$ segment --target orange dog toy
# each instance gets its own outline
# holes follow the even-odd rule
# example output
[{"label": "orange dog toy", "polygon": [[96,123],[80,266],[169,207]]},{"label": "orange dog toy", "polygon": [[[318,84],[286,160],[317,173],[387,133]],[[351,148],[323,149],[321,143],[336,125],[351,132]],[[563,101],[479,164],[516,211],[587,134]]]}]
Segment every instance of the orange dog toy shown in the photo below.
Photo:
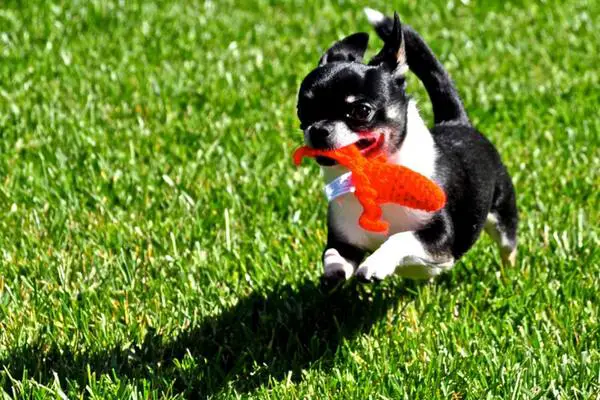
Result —
[{"label": "orange dog toy", "polygon": [[445,194],[439,186],[424,176],[408,168],[398,165],[387,163],[382,153],[370,159],[365,158],[353,144],[339,149],[326,151],[314,149],[304,146],[297,149],[293,155],[295,165],[300,165],[303,157],[310,157],[323,156],[333,159],[350,170],[352,174],[352,182],[356,188],[355,196],[363,208],[363,212],[359,219],[360,226],[366,230],[377,232],[387,232],[389,224],[381,219],[382,215],[381,205],[387,203],[394,203],[411,208],[432,212],[436,211],[444,207],[446,200]]}]

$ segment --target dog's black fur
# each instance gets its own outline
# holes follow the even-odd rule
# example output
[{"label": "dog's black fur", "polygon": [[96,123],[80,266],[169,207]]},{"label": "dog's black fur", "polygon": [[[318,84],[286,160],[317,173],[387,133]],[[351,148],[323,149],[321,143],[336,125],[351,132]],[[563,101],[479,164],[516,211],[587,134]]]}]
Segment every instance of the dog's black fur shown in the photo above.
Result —
[{"label": "dog's black fur", "polygon": [[[453,225],[452,253],[456,259],[463,255],[474,243],[480,233],[487,214],[496,212],[506,235],[516,243],[518,217],[515,192],[512,181],[495,148],[488,139],[473,127],[450,77],[421,37],[409,26],[405,25],[403,30],[406,43],[408,65],[423,83],[431,99],[435,124],[431,131],[438,148],[442,151],[442,155],[438,160],[442,185],[448,197],[448,205],[444,211],[448,212]],[[385,33],[381,32],[383,38]]]},{"label": "dog's black fur", "polygon": [[[518,220],[514,188],[511,179],[494,146],[472,126],[456,89],[448,74],[419,34],[407,25],[400,26],[397,14],[395,19],[385,17],[373,25],[384,42],[384,48],[366,65],[361,62],[368,43],[368,33],[356,33],[337,43],[324,54],[317,67],[303,81],[299,92],[298,115],[308,144],[317,148],[331,148],[340,147],[334,133],[336,129],[349,130],[359,135],[364,131],[379,129],[385,132],[385,152],[392,154],[401,148],[406,135],[408,96],[405,91],[404,75],[400,65],[403,59],[424,85],[432,102],[435,124],[430,130],[437,151],[434,180],[444,189],[447,196],[447,205],[430,219],[426,225],[415,232],[427,252],[437,257],[458,259],[476,242],[490,214],[494,217],[496,235],[502,235],[501,246],[503,258],[514,257]],[[362,260],[366,252],[375,250],[347,241],[344,233],[337,230],[330,216],[327,249],[333,248],[356,267]],[[355,104],[349,104],[344,99],[357,93],[372,109],[370,119],[352,118],[356,114],[364,117],[364,110],[354,110]],[[319,159],[320,165],[333,165],[331,160]]]}]

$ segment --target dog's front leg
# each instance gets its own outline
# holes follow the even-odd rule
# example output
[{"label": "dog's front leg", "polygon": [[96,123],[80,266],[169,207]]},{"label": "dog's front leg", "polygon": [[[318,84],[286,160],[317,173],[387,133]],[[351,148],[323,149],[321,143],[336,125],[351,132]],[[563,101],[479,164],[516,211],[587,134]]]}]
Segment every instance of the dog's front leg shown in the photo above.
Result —
[{"label": "dog's front leg", "polygon": [[415,279],[429,279],[452,267],[454,261],[444,240],[446,234],[432,240],[431,236],[425,235],[423,231],[419,232],[409,231],[395,234],[391,236],[359,266],[355,273],[357,278],[364,281],[382,280],[396,272],[400,275]]},{"label": "dog's front leg", "polygon": [[365,251],[356,247],[338,240],[331,230],[328,236],[328,242],[322,257],[324,269],[323,279],[328,283],[336,283],[340,281],[349,279],[353,274],[358,264],[364,259]]}]

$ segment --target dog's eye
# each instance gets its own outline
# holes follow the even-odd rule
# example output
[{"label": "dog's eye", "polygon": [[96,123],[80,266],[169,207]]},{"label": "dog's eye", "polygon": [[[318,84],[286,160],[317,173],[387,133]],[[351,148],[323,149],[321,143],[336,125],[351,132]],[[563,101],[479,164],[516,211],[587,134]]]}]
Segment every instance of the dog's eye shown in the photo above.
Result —
[{"label": "dog's eye", "polygon": [[372,108],[368,104],[362,103],[358,103],[352,105],[349,111],[346,116],[350,119],[360,122],[365,122],[370,120],[372,116],[373,112]]}]

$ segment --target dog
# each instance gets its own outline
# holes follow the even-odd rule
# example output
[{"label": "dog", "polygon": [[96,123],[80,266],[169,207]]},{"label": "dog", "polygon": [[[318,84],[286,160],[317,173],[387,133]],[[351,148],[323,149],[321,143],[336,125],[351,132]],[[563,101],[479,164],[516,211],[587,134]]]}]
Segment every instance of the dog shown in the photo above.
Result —
[{"label": "dog", "polygon": [[[394,204],[383,204],[383,218],[391,224],[387,234],[366,232],[357,224],[362,209],[353,193],[348,193],[329,203],[327,244],[322,256],[325,282],[333,283],[354,277],[367,282],[381,280],[395,273],[413,279],[429,279],[451,269],[457,260],[470,249],[484,229],[498,243],[503,263],[514,264],[516,255],[518,219],[515,192],[512,181],[497,151],[490,141],[472,126],[452,79],[420,35],[409,26],[400,23],[397,13],[390,17],[371,9],[365,9],[367,17],[384,44],[380,51],[367,63],[362,62],[370,38],[367,32],[355,33],[333,44],[321,57],[317,67],[304,78],[298,94],[297,112],[306,145],[319,149],[332,149],[355,144],[366,157],[383,151],[389,162],[407,167],[433,180],[446,192],[447,202],[442,210],[432,213],[407,208]],[[433,108],[434,126],[429,130],[419,113],[416,103],[406,92],[406,74],[409,69],[420,79],[427,91]],[[318,157],[325,181],[329,183],[349,171],[326,157]]]}]

